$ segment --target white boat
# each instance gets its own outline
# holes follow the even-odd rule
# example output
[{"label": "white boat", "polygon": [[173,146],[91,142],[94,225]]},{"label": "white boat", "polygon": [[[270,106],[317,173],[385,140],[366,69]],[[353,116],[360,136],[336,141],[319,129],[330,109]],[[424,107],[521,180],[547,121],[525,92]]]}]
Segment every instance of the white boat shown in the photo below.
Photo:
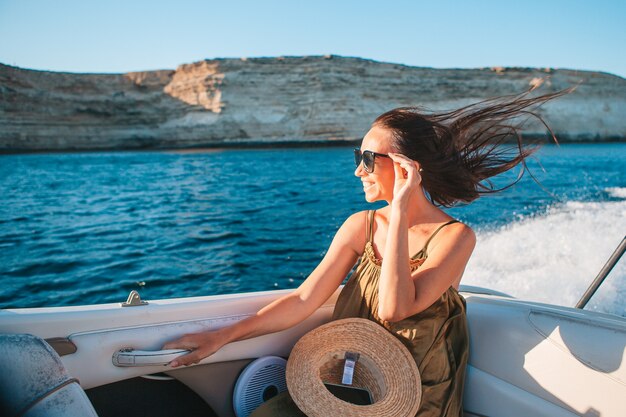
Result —
[{"label": "white boat", "polygon": [[[11,376],[15,369],[30,369],[38,364],[50,370],[53,366],[7,335],[27,333],[46,340],[58,353],[69,378],[76,378],[89,399],[70,381],[59,383],[63,389],[73,385],[74,393],[66,393],[65,402],[58,398],[63,391],[55,386],[40,389],[40,393],[14,406],[5,404],[5,413],[28,416],[43,415],[152,415],[202,415],[233,416],[233,389],[242,370],[254,359],[269,355],[288,357],[293,344],[309,330],[329,320],[338,292],[304,322],[289,330],[227,345],[195,366],[174,369],[161,365],[145,365],[151,361],[159,362],[159,349],[165,342],[187,333],[223,326],[253,314],[263,306],[290,290],[149,301],[143,305],[135,294],[129,298],[133,306],[123,307],[122,303],[73,307],[10,309],[0,311],[0,333],[5,334],[5,343],[0,345],[0,368],[5,400],[14,385],[23,384]],[[561,417],[582,416],[623,417],[626,413],[626,318],[582,309],[521,300],[484,288],[461,286],[461,292],[466,299],[470,334],[470,355],[465,384],[464,401],[465,416],[532,416]],[[152,352],[140,358],[141,352],[126,352],[136,366],[115,366],[113,356],[125,348]],[[601,272],[605,277],[624,251],[626,238]],[[579,305],[583,305],[603,279],[599,276]],[[46,379],[38,374],[30,376],[29,383]]]}]

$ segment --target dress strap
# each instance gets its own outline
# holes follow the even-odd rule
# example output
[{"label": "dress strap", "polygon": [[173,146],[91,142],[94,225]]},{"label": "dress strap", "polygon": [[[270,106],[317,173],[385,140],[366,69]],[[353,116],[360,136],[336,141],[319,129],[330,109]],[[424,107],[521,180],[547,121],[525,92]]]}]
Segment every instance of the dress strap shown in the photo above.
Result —
[{"label": "dress strap", "polygon": [[373,239],[373,229],[374,217],[376,210],[369,210],[367,214],[366,227],[366,235],[367,241],[371,243]]},{"label": "dress strap", "polygon": [[459,222],[458,220],[454,219],[449,221],[438,227],[428,239],[425,244],[422,250],[423,253],[427,253],[427,248],[432,239],[435,237],[442,228],[448,225]]}]

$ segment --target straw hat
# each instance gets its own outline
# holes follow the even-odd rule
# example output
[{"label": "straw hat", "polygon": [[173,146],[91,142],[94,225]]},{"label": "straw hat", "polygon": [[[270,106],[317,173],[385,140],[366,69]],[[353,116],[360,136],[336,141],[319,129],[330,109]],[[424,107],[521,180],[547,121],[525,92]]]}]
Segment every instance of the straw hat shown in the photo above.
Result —
[{"label": "straw hat", "polygon": [[[414,416],[419,408],[422,392],[420,375],[413,357],[401,342],[381,326],[369,320],[360,318],[349,318],[330,322],[309,332],[296,343],[289,357],[286,370],[287,387],[292,398],[300,410],[310,417],[344,416],[349,417],[401,417]],[[357,405],[343,401],[336,397],[325,387],[324,383],[341,384],[346,352],[355,352],[360,354],[355,366],[352,386],[366,389],[371,393],[372,405]]]}]

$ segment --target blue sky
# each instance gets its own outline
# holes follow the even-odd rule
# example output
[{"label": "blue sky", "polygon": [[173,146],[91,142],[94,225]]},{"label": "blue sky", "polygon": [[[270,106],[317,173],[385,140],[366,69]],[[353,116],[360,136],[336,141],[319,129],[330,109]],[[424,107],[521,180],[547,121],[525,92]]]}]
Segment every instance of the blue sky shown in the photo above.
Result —
[{"label": "blue sky", "polygon": [[157,69],[172,69],[181,64],[208,58],[331,54],[360,57],[409,65],[442,68],[462,68],[502,66],[548,67],[603,71],[626,77],[626,1],[622,0],[536,0],[517,1],[497,0],[362,1],[227,1],[205,1],[183,0],[174,1],[62,0],[0,0],[0,63],[35,69],[78,72],[121,72]]}]

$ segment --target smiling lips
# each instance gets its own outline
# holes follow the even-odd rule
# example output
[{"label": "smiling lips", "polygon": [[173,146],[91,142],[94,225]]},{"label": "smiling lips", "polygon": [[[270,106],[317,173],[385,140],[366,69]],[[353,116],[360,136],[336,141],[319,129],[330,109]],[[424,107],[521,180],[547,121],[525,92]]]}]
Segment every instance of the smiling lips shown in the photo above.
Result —
[{"label": "smiling lips", "polygon": [[364,191],[366,191],[370,188],[374,186],[375,184],[374,182],[362,181]]}]

